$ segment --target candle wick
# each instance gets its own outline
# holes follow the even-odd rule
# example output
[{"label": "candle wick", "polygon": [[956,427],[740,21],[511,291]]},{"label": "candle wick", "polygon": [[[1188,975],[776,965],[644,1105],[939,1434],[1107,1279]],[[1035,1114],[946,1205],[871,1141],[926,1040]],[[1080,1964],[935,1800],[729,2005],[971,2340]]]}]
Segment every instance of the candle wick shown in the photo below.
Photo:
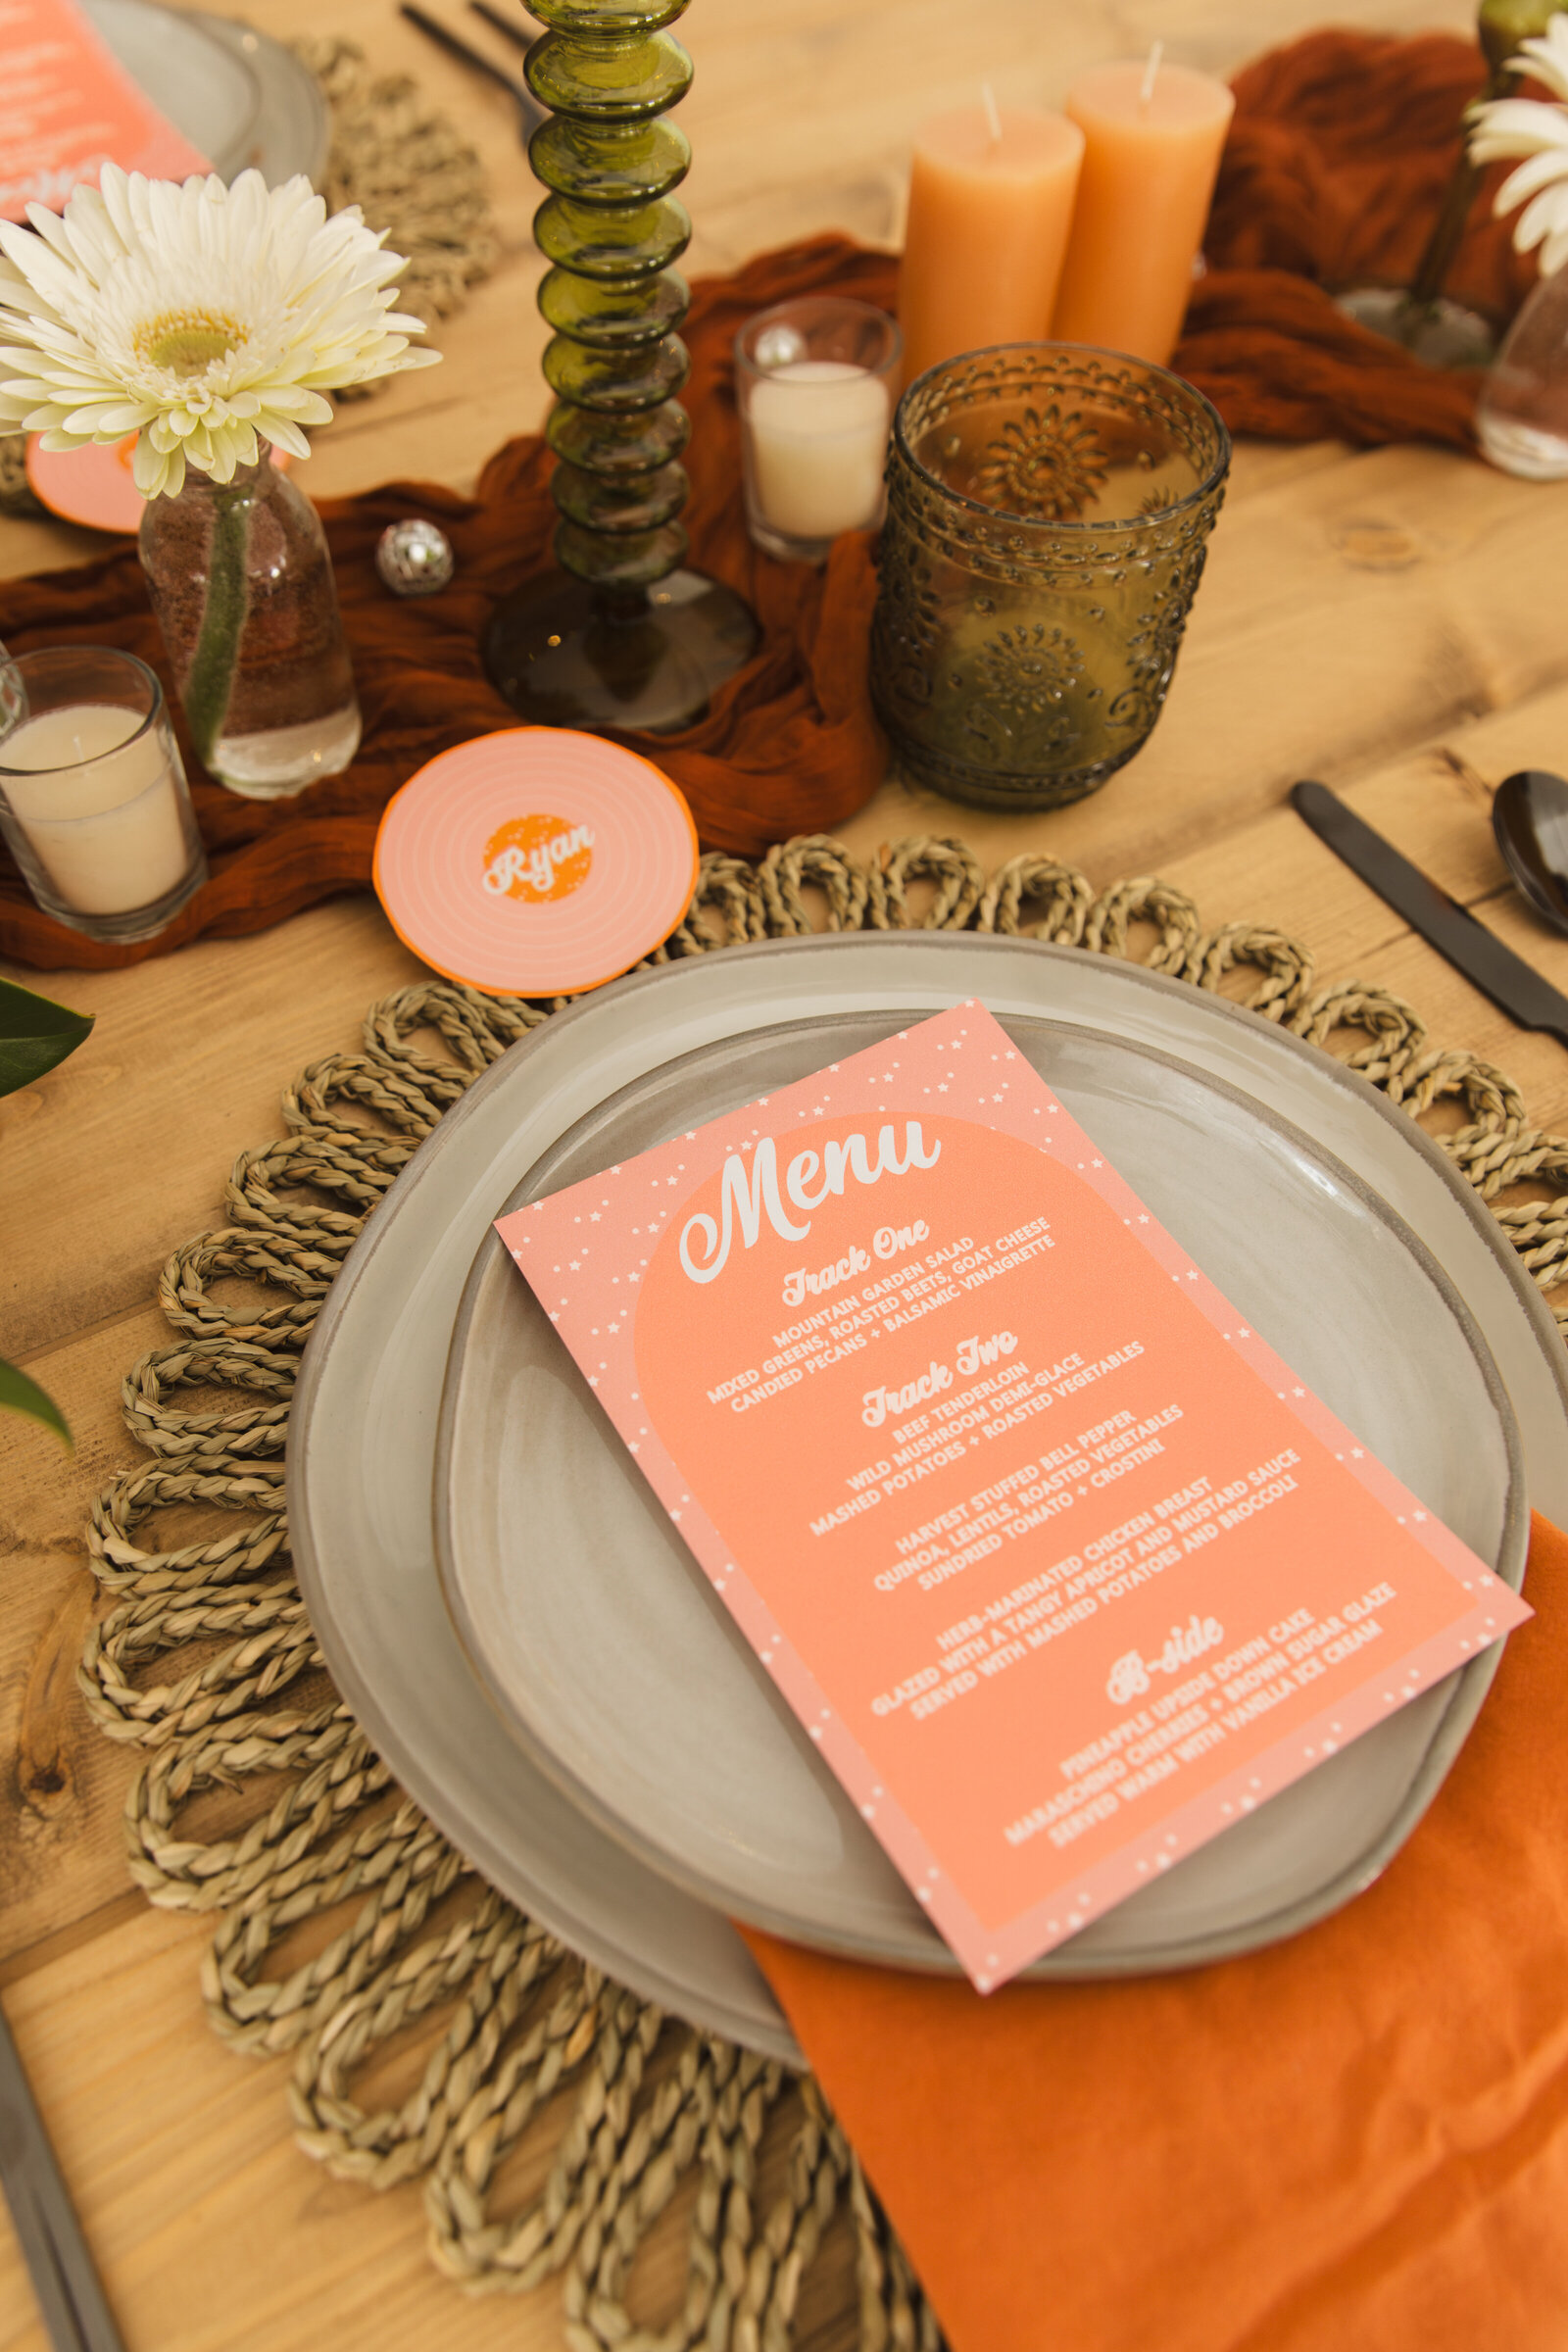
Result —
[{"label": "candle wick", "polygon": [[981,83],[981,94],[987,120],[990,138],[993,144],[1000,145],[1003,138],[1003,128],[994,90],[988,80]]},{"label": "candle wick", "polygon": [[1152,102],[1156,78],[1162,58],[1164,45],[1163,41],[1157,39],[1152,43],[1139,94],[1140,104],[1146,107]]}]

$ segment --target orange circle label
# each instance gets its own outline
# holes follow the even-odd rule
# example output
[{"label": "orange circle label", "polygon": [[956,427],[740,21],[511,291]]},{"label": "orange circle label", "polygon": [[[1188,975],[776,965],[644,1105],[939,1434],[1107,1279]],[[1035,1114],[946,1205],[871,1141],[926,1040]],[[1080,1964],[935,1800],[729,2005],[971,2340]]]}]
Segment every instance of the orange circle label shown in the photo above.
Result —
[{"label": "orange circle label", "polygon": [[537,905],[569,897],[586,879],[592,866],[593,828],[583,823],[572,824],[554,814],[533,813],[505,822],[486,841],[483,854],[483,884],[487,893]]}]

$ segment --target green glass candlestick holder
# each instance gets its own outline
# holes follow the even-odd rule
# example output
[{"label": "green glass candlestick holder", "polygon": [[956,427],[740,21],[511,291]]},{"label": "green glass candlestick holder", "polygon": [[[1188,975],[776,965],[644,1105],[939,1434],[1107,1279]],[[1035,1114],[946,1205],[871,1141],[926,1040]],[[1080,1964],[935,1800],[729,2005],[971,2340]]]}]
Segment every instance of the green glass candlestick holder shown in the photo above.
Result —
[{"label": "green glass candlestick holder", "polygon": [[481,647],[488,675],[509,703],[531,723],[670,733],[701,718],[715,689],[752,656],[759,626],[741,596],[684,565],[688,538],[678,519],[689,486],[680,461],[691,425],[677,400],[690,365],[677,331],[688,309],[688,289],[674,266],[690,239],[690,220],[673,193],[689,170],[690,143],[665,116],[691,85],[692,62],[669,30],[690,0],[529,0],[529,12],[548,27],[524,60],[528,85],[551,114],[529,141],[532,170],[551,192],[535,217],[535,237],[550,266],[537,299],[553,332],[542,369],[558,401],[545,435],[558,460],[551,489],[561,516],[553,547],[564,576],[534,584],[496,610]]}]

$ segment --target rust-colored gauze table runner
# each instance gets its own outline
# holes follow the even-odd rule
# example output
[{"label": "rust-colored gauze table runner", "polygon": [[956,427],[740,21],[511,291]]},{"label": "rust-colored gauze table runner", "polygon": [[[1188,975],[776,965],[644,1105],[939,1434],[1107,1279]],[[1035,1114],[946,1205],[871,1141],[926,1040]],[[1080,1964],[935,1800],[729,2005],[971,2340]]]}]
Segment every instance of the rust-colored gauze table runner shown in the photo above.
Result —
[{"label": "rust-colored gauze table runner", "polygon": [[1538,1616],[1511,1639],[1483,1712],[1429,1814],[1379,1884],[1316,1929],[1243,1959],[1132,1983],[1010,1986],[983,1999],[964,1984],[864,1966],[748,1936],[956,2352],[1561,2352],[1568,2330],[1568,1537],[1537,1517],[1525,1584]]},{"label": "rust-colored gauze table runner", "polygon": [[[1456,155],[1459,120],[1483,74],[1474,46],[1441,34],[1405,41],[1334,31],[1314,34],[1251,66],[1237,80],[1238,108],[1207,237],[1208,273],[1196,290],[1175,366],[1212,396],[1234,430],[1296,440],[1333,433],[1359,443],[1421,437],[1467,443],[1477,379],[1430,372],[1343,318],[1324,287],[1408,275]],[[0,858],[0,954],[42,968],[111,966],[165,953],[201,934],[231,935],[267,928],[323,896],[368,885],[376,823],[389,796],[424,760],[471,735],[516,723],[480,669],[476,641],[494,602],[548,564],[551,456],[532,435],[509,443],[488,466],[473,501],[428,484],[404,483],[323,505],[367,723],[364,745],[350,771],[283,804],[244,802],[205,780],[185,747],[213,877],[165,934],[130,948],[89,942],[34,908],[9,859]],[[697,563],[750,597],[764,626],[763,649],[696,728],[649,747],[687,794],[705,846],[755,856],[772,842],[839,823],[875,790],[886,759],[868,705],[865,659],[875,582],[870,539],[846,537],[822,571],[760,558],[745,538],[729,352],[736,327],[760,307],[828,287],[893,308],[898,259],[828,237],[760,258],[734,276],[698,282],[689,319],[692,498],[687,516]],[[0,586],[0,639],[16,650],[68,641],[118,644],[164,667],[133,547],[120,541],[94,565]],[[385,523],[417,512],[441,521],[457,547],[458,579],[440,598],[399,605],[377,583],[372,550]],[[1456,273],[1456,288],[1499,316],[1511,315],[1534,269],[1513,259],[1505,230],[1479,211]]]}]

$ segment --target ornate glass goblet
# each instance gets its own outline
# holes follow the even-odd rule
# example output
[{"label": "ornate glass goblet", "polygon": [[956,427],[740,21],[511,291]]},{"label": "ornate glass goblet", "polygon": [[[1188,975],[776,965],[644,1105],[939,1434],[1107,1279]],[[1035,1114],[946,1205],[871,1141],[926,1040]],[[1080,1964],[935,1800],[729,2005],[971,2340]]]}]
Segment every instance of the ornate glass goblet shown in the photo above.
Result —
[{"label": "ornate glass goblet", "polygon": [[1197,389],[1158,366],[1089,347],[1051,343],[1000,346],[933,367],[905,393],[895,422],[871,655],[872,700],[904,764],[916,778],[956,800],[1022,810],[1062,805],[1098,789],[1142,747],[1159,717],[1224,490],[1231,443],[1218,414]]}]

